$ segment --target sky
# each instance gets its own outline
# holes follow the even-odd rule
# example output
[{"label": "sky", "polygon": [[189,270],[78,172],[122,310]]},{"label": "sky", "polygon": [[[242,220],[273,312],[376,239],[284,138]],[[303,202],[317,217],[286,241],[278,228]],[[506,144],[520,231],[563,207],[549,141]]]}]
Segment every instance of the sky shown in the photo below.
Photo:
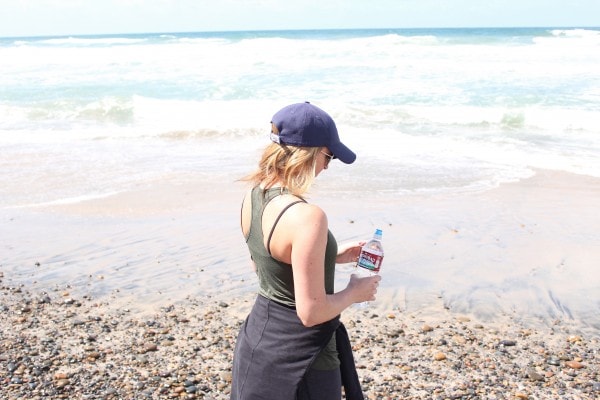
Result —
[{"label": "sky", "polygon": [[0,37],[77,35],[90,34],[169,32],[236,31],[245,30],[381,28],[458,27],[600,27],[600,0],[0,0]]}]

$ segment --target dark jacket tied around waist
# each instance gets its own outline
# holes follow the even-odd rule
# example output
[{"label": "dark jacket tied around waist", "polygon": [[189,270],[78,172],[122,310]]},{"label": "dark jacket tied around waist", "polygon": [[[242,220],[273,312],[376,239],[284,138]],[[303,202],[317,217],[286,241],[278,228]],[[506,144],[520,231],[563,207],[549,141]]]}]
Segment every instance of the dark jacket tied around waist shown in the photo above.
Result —
[{"label": "dark jacket tied around waist", "polygon": [[251,312],[241,328],[235,348],[231,400],[295,400],[300,382],[316,357],[329,341],[332,335],[336,334],[342,380],[347,400],[360,400],[364,399],[356,371],[351,347],[346,329],[338,317],[313,327],[305,327],[299,319],[294,309],[279,304],[258,295]]}]

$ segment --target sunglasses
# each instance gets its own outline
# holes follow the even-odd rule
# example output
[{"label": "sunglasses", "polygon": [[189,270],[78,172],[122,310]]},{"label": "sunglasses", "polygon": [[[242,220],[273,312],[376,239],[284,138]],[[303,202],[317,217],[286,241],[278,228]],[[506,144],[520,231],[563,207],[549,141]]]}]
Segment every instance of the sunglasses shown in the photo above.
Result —
[{"label": "sunglasses", "polygon": [[336,158],[335,157],[333,154],[329,154],[323,151],[321,151],[322,154],[326,156],[325,165],[328,165],[332,159]]}]

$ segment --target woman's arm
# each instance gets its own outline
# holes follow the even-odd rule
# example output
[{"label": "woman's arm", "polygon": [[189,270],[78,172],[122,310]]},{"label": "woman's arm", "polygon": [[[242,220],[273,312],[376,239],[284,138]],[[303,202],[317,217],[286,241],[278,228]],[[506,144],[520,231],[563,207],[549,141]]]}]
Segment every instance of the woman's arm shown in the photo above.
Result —
[{"label": "woman's arm", "polygon": [[[346,308],[354,303],[374,300],[380,276],[374,276],[362,278],[353,275],[346,288],[334,294],[329,295],[325,294],[324,269],[324,261],[328,230],[326,214],[316,206],[308,204],[303,204],[292,212],[286,222],[286,231],[291,240],[291,262],[294,274],[295,296],[297,314],[305,326],[313,326],[330,320],[338,315]],[[340,260],[347,260],[358,256],[356,245],[346,250]]]}]

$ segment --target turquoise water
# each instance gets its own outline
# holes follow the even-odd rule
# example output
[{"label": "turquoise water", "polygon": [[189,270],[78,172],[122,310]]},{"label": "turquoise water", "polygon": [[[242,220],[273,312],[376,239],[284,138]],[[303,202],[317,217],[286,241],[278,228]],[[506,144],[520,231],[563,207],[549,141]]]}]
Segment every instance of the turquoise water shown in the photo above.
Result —
[{"label": "turquoise water", "polygon": [[[271,116],[285,104],[309,100],[332,114],[343,139],[359,156],[352,168],[333,162],[317,182],[335,202],[348,197],[374,221],[347,221],[350,216],[331,213],[331,224],[347,229],[340,239],[372,233],[370,223],[394,221],[383,225],[387,251],[382,289],[397,291],[398,304],[405,301],[409,310],[421,307],[419,296],[444,294],[444,303],[459,311],[487,310],[492,317],[508,309],[551,322],[559,316],[598,330],[596,276],[590,273],[592,260],[587,252],[596,242],[592,207],[577,210],[567,207],[555,221],[551,212],[562,203],[551,197],[552,204],[530,202],[524,214],[492,203],[488,216],[485,200],[471,215],[455,196],[439,196],[447,201],[441,210],[432,202],[401,201],[403,196],[428,200],[427,194],[480,191],[531,176],[537,168],[600,176],[600,28],[549,28],[483,29],[442,29],[185,33],[23,38],[0,38],[0,235],[4,251],[0,263],[10,277],[21,281],[31,279],[46,290],[51,284],[87,287],[92,275],[105,277],[93,289],[105,294],[116,288],[135,297],[145,292],[164,302],[162,293],[215,291],[215,277],[227,294],[229,284],[251,288],[254,282],[242,243],[234,249],[229,240],[220,243],[209,228],[238,234],[237,203],[231,209],[216,202],[202,203],[202,213],[187,213],[188,183],[195,195],[221,190],[254,168],[259,152],[268,142]],[[131,191],[130,203],[119,205],[138,216],[61,215],[39,206],[51,204],[73,204]],[[161,200],[143,197],[176,186],[169,203],[180,204],[184,218],[161,218],[143,207],[161,208]],[[520,255],[524,246],[536,247],[551,243],[533,262]],[[396,226],[411,230],[412,235],[395,234]],[[111,212],[110,200],[98,213]],[[460,241],[475,246],[461,251]]]},{"label": "turquoise water", "polygon": [[546,168],[600,176],[600,28],[549,28],[483,29],[419,29],[181,33],[21,38],[0,38],[0,166],[5,184],[0,187],[1,206],[18,207],[59,202],[73,202],[149,185],[165,179],[186,181],[187,172],[236,178],[252,167],[257,152],[267,141],[270,116],[283,105],[308,99],[333,115],[343,138],[359,157],[352,176],[327,182],[335,192],[352,193],[367,183],[377,191],[404,193],[478,190],[530,176],[533,168]]}]

